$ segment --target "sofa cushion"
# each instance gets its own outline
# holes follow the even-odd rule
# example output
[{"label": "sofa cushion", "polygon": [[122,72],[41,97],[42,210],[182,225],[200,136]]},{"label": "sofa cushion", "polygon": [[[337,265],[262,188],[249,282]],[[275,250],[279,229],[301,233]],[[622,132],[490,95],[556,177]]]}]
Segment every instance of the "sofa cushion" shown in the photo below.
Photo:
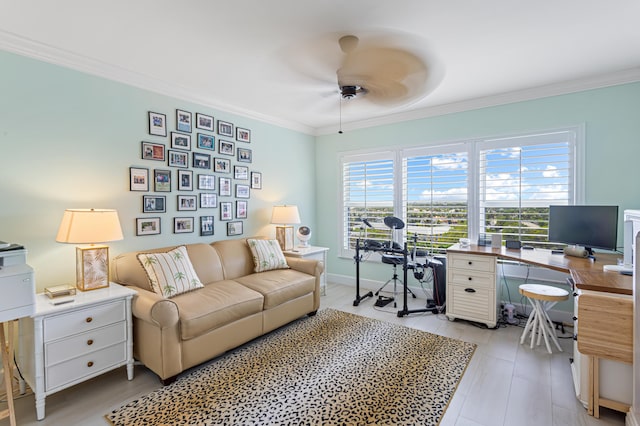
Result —
[{"label": "sofa cushion", "polygon": [[232,280],[224,280],[208,284],[196,292],[188,293],[177,296],[172,299],[178,306],[181,338],[185,340],[192,339],[212,330],[262,311],[263,303],[263,295]]},{"label": "sofa cushion", "polygon": [[251,251],[248,246],[246,239],[230,239],[217,241],[211,244],[219,256],[224,275],[224,279],[235,279],[253,273],[254,269],[253,261]]},{"label": "sofa cushion", "polygon": [[278,269],[286,269],[289,267],[279,244],[277,240],[249,239],[247,241],[253,257],[255,272],[260,272]]},{"label": "sofa cushion", "polygon": [[185,246],[180,246],[175,249],[165,253],[139,253],[137,257],[148,275],[149,281],[154,292],[168,298],[203,287],[202,283],[193,268]]},{"label": "sofa cushion", "polygon": [[244,277],[237,278],[236,281],[249,288],[258,292],[264,296],[264,310],[278,306],[283,303],[304,295],[313,292],[315,288],[315,277],[292,269],[281,269],[251,274]]}]

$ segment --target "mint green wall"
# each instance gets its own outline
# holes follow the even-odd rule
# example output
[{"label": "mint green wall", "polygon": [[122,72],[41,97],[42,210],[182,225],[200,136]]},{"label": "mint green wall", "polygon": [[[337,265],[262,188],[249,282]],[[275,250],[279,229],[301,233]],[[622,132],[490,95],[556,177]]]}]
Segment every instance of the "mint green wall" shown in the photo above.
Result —
[{"label": "mint green wall", "polygon": [[[621,210],[640,207],[640,82],[571,94],[445,115],[402,123],[317,137],[316,152],[317,196],[317,227],[323,231],[317,243],[330,248],[328,269],[330,274],[353,276],[355,272],[353,259],[338,259],[339,248],[338,197],[340,173],[337,162],[340,152],[389,147],[431,145],[468,138],[515,134],[581,124],[585,123],[586,151],[586,203],[617,204]],[[368,263],[361,271],[362,277],[377,280],[390,274],[387,267]]]},{"label": "mint green wall", "polygon": [[[263,174],[263,190],[251,190],[248,219],[244,220],[244,236],[261,235],[274,236],[273,226],[269,224],[272,205],[281,203],[298,204],[303,222],[315,230],[314,166],[314,137],[191,103],[5,52],[0,53],[0,240],[22,244],[28,249],[28,263],[35,268],[38,289],[75,280],[75,245],[55,243],[55,237],[64,208],[114,208],[118,210],[125,240],[110,243],[111,257],[125,251],[193,242],[208,242],[227,238],[225,224],[219,221],[219,209],[199,209],[195,212],[175,212],[177,191],[157,195],[167,195],[167,214],[141,214],[142,195],[147,193],[129,191],[129,166],[170,169],[175,180],[176,171],[164,163],[140,159],[141,141],[161,142],[168,146],[170,139],[147,135],[147,111],[166,113],[169,131],[175,130],[175,108],[202,113],[251,129],[253,142],[236,144],[253,150],[253,163],[239,163]],[[200,215],[213,215],[215,219],[215,236],[202,238],[197,234],[172,234],[174,216],[194,216],[197,225]],[[135,217],[161,216],[162,235],[135,237]],[[197,132],[194,128],[191,141],[194,147]],[[313,243],[320,233],[314,233]]]}]

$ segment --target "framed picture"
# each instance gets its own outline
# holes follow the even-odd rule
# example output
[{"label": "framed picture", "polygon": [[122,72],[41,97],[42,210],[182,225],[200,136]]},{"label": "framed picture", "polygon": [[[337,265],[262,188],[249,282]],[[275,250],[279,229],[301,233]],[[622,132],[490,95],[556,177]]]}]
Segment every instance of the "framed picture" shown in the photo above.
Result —
[{"label": "framed picture", "polygon": [[232,142],[223,140],[219,140],[219,146],[218,151],[220,154],[233,156],[234,154],[235,144]]},{"label": "framed picture", "polygon": [[178,170],[178,190],[184,190],[189,191],[193,190],[193,171],[189,170]]},{"label": "framed picture", "polygon": [[235,221],[233,222],[228,222],[227,225],[227,236],[233,236],[242,235],[243,233],[243,222],[241,221]]},{"label": "framed picture", "polygon": [[144,168],[130,167],[130,191],[149,191],[149,169]]},{"label": "framed picture", "polygon": [[146,160],[165,161],[165,145],[156,143],[146,142],[142,142],[141,158]]},{"label": "framed picture", "polygon": [[191,150],[191,135],[182,133],[175,132],[171,132],[171,148],[178,149],[187,150]]},{"label": "framed picture", "polygon": [[177,195],[177,211],[193,211],[197,210],[196,201],[196,195]]},{"label": "framed picture", "polygon": [[191,133],[192,129],[192,116],[191,112],[188,112],[183,110],[177,109],[176,112],[176,128],[178,131]]},{"label": "framed picture", "polygon": [[231,196],[231,180],[230,178],[220,177],[219,180],[219,195],[222,196]]},{"label": "framed picture", "polygon": [[155,169],[154,172],[154,192],[171,192],[171,170],[163,170]]},{"label": "framed picture", "polygon": [[230,202],[220,202],[220,220],[223,221],[231,220],[233,216],[232,207],[232,203]]},{"label": "framed picture", "polygon": [[200,196],[200,208],[216,208],[217,206],[217,195],[213,193],[201,193]]},{"label": "framed picture", "polygon": [[214,172],[225,173],[230,173],[231,170],[230,161],[229,159],[218,158],[214,158]]},{"label": "framed picture", "polygon": [[238,180],[248,180],[248,167],[244,166],[236,166],[238,165],[234,166],[234,178]]},{"label": "framed picture", "polygon": [[166,196],[148,195],[144,195],[143,198],[143,210],[142,208],[143,213],[166,213]]},{"label": "framed picture", "polygon": [[234,137],[233,136],[233,124],[229,122],[218,120],[218,129],[217,133],[222,136]]},{"label": "framed picture", "polygon": [[249,149],[242,148],[238,148],[237,153],[237,160],[240,162],[252,163],[252,151]]},{"label": "framed picture", "polygon": [[201,216],[200,219],[200,236],[209,236],[214,235],[214,217],[212,216]]},{"label": "framed picture", "polygon": [[251,133],[249,129],[242,128],[238,127],[236,127],[236,139],[237,141],[246,142],[250,142],[251,140]]},{"label": "framed picture", "polygon": [[136,236],[152,235],[156,235],[161,233],[161,221],[160,217],[147,217],[143,218],[136,218]]},{"label": "framed picture", "polygon": [[172,150],[168,150],[168,166],[186,168],[188,167],[188,154],[187,152]]},{"label": "framed picture", "polygon": [[240,184],[236,184],[235,190],[236,194],[235,193],[236,198],[249,198],[250,194],[250,189],[249,185]]},{"label": "framed picture", "polygon": [[251,188],[254,189],[262,189],[262,173],[260,172],[251,172]]},{"label": "framed picture", "polygon": [[194,217],[174,217],[174,233],[190,233],[194,232]]},{"label": "framed picture", "polygon": [[162,136],[167,137],[166,115],[149,111],[148,113],[149,127],[149,134],[152,135]]},{"label": "framed picture", "polygon": [[248,202],[244,200],[237,200],[236,203],[236,218],[239,219],[247,219]]},{"label": "framed picture", "polygon": [[211,156],[208,154],[193,152],[192,165],[193,169],[194,168],[208,169],[207,170],[211,169]]},{"label": "framed picture", "polygon": [[199,175],[198,176],[198,189],[201,190],[214,190],[215,188],[215,176],[213,175],[205,175],[201,174]]},{"label": "framed picture", "polygon": [[215,150],[215,136],[199,133],[197,135],[197,147],[203,149],[211,150]]},{"label": "framed picture", "polygon": [[210,131],[214,132],[214,117],[207,115],[205,115],[200,113],[196,113],[196,121],[195,126],[196,128]]}]

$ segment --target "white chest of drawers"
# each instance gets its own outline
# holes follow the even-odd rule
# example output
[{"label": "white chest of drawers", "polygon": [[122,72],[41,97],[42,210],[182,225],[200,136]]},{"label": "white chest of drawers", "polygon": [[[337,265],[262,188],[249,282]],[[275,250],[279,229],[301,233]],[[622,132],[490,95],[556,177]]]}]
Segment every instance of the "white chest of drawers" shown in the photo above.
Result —
[{"label": "white chest of drawers", "polygon": [[35,393],[36,412],[39,421],[45,417],[45,397],[49,395],[126,364],[128,380],[133,380],[131,301],[135,291],[119,285],[112,283],[107,288],[77,293],[73,302],[56,306],[43,294],[37,294],[35,312],[31,318],[20,319],[18,358],[18,364],[26,381]]},{"label": "white chest of drawers", "polygon": [[495,327],[497,323],[496,263],[496,258],[489,256],[475,255],[456,253],[447,253],[447,293],[446,297],[447,309],[446,315],[450,319],[459,318],[477,322],[484,323],[489,327]]}]

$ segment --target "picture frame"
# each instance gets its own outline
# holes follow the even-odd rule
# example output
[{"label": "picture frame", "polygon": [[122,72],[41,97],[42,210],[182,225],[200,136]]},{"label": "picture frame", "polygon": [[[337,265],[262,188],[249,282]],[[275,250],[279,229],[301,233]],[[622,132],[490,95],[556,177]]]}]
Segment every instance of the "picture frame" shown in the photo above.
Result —
[{"label": "picture frame", "polygon": [[187,191],[193,191],[193,171],[189,170],[178,170],[178,190]]},{"label": "picture frame", "polygon": [[194,217],[174,217],[174,234],[183,233],[194,233]]},{"label": "picture frame", "polygon": [[160,217],[144,217],[142,218],[136,218],[136,236],[157,235],[161,233],[161,221]]},{"label": "picture frame", "polygon": [[195,195],[177,195],[177,211],[193,211],[197,210],[196,197]]},{"label": "picture frame", "polygon": [[200,219],[200,236],[209,236],[214,235],[214,216],[201,216]]},{"label": "picture frame", "polygon": [[143,200],[142,213],[166,213],[166,196],[154,195],[143,195]]},{"label": "picture frame", "polygon": [[237,160],[238,162],[242,162],[251,163],[252,161],[252,150],[243,148],[238,148],[237,151]]},{"label": "picture frame", "polygon": [[214,117],[207,115],[199,113],[196,113],[196,117],[195,126],[198,129],[206,130],[214,132]]},{"label": "picture frame", "polygon": [[233,219],[232,202],[220,202],[220,220],[223,221],[227,221]]},{"label": "picture frame", "polygon": [[196,168],[211,170],[211,155],[197,152],[192,152],[192,168]]},{"label": "picture frame", "polygon": [[251,141],[251,131],[248,129],[244,128],[236,127],[236,140],[238,141],[250,143]]},{"label": "picture frame", "polygon": [[134,167],[130,167],[130,191],[142,191],[144,192],[149,191],[149,169],[145,168]]},{"label": "picture frame", "polygon": [[176,109],[176,128],[178,131],[192,133],[192,113],[184,110]]},{"label": "picture frame", "polygon": [[226,155],[233,156],[235,151],[235,143],[230,141],[219,139],[219,143],[218,152],[223,155]]},{"label": "picture frame", "polygon": [[145,160],[165,161],[165,145],[163,144],[141,141],[141,158]]},{"label": "picture frame", "polygon": [[150,111],[148,113],[148,133],[151,135],[167,137],[167,134],[166,116],[167,115]]},{"label": "picture frame", "polygon": [[219,158],[214,158],[214,172],[223,173],[230,173],[231,171],[231,163],[229,159]]},{"label": "picture frame", "polygon": [[175,132],[171,132],[171,148],[175,149],[179,149],[187,151],[191,151],[191,135],[183,133]]},{"label": "picture frame", "polygon": [[249,178],[249,171],[248,167],[235,165],[234,168],[234,178],[237,180],[248,180]]},{"label": "picture frame", "polygon": [[217,206],[217,194],[213,193],[200,193],[200,208],[216,208]]},{"label": "picture frame", "polygon": [[166,170],[154,169],[154,192],[171,192],[171,170]]},{"label": "picture frame", "polygon": [[231,178],[221,177],[219,179],[219,195],[222,196],[231,196],[232,192],[231,185]]},{"label": "picture frame", "polygon": [[250,189],[249,185],[241,184],[236,184],[235,189],[235,194],[236,198],[246,198],[246,199],[250,198]]},{"label": "picture frame", "polygon": [[250,180],[251,184],[251,189],[262,189],[262,173],[260,172],[251,172],[251,178]]},{"label": "picture frame", "polygon": [[189,157],[187,152],[175,150],[168,150],[168,166],[173,167],[188,168],[188,161]]},{"label": "picture frame", "polygon": [[215,190],[215,176],[211,175],[199,174],[198,177],[198,183],[197,188],[200,190]]},{"label": "picture frame", "polygon": [[227,236],[235,236],[242,235],[243,233],[243,222],[241,221],[233,221],[227,223]]},{"label": "picture frame", "polygon": [[246,219],[248,216],[248,201],[244,200],[237,200],[236,203],[236,216],[234,216],[238,219]]},{"label": "picture frame", "polygon": [[234,133],[233,132],[233,124],[229,122],[218,120],[217,124],[218,124],[217,132],[220,136],[224,136],[233,137]]},{"label": "picture frame", "polygon": [[215,151],[215,136],[201,133],[197,133],[197,148],[210,150]]}]

